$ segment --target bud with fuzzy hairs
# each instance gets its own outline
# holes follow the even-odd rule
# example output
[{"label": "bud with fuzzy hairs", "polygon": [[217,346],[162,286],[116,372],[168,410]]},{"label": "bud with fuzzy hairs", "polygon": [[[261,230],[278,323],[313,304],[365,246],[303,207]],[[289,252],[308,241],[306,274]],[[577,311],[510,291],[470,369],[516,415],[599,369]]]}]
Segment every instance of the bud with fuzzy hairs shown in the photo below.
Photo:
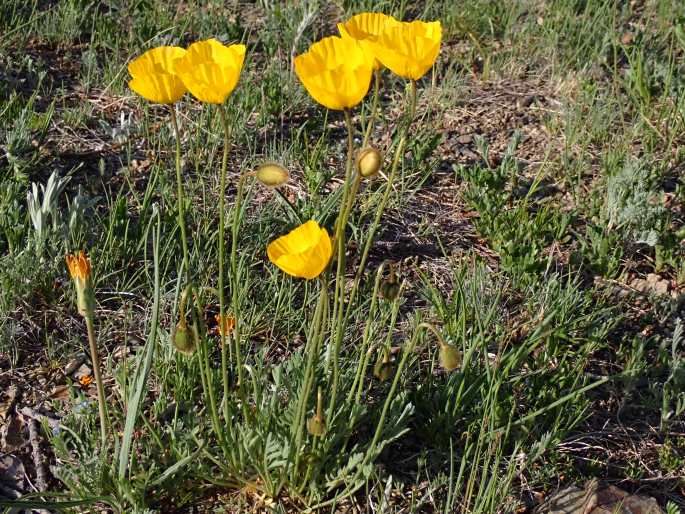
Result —
[{"label": "bud with fuzzy hairs", "polygon": [[258,181],[265,186],[272,188],[281,186],[288,182],[290,175],[288,171],[281,165],[274,163],[267,163],[260,166],[254,173]]},{"label": "bud with fuzzy hairs", "polygon": [[461,352],[453,345],[440,341],[439,360],[441,366],[448,371],[452,371],[458,368],[461,364]]},{"label": "bud with fuzzy hairs", "polygon": [[323,437],[327,431],[325,420],[323,416],[323,402],[321,389],[319,386],[317,393],[317,409],[315,415],[307,420],[306,425],[308,432],[315,437]]},{"label": "bud with fuzzy hairs", "polygon": [[357,170],[362,177],[367,178],[375,176],[380,170],[382,162],[382,157],[379,151],[372,147],[366,147],[360,151],[357,157],[356,164]]}]

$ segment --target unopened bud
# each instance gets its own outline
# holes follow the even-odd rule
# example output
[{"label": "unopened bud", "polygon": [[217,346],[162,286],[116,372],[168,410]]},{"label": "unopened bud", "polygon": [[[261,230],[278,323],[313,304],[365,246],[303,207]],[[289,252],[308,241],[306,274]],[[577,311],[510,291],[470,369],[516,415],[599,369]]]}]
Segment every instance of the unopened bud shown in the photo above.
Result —
[{"label": "unopened bud", "polygon": [[317,393],[317,406],[315,415],[306,421],[306,425],[308,432],[315,437],[323,437],[327,431],[325,420],[323,416],[323,400],[321,388],[319,386]]},{"label": "unopened bud", "polygon": [[383,350],[382,354],[377,361],[374,366],[374,376],[379,380],[383,382],[389,379],[393,376],[394,369],[394,365],[390,358],[387,350]]},{"label": "unopened bud", "polygon": [[357,156],[356,165],[357,169],[361,176],[368,178],[377,174],[380,169],[382,162],[382,157],[379,151],[372,147],[368,147],[361,150]]},{"label": "unopened bud", "polygon": [[441,343],[439,351],[439,361],[441,366],[448,371],[452,371],[458,368],[461,364],[461,354],[458,349],[454,346],[450,344],[445,343]]},{"label": "unopened bud", "polygon": [[180,321],[174,328],[171,335],[171,340],[174,347],[180,352],[186,355],[191,355],[196,349],[198,337],[196,329],[194,327],[188,328],[187,324],[183,321]]},{"label": "unopened bud", "polygon": [[278,164],[272,163],[268,163],[260,166],[255,173],[257,179],[264,185],[268,187],[277,187],[287,183],[290,177],[288,170]]},{"label": "unopened bud", "polygon": [[394,301],[399,296],[400,290],[400,284],[396,276],[394,267],[391,267],[389,277],[383,281],[380,287],[380,293],[381,297],[389,301]]},{"label": "unopened bud", "polygon": [[315,415],[308,419],[306,424],[308,432],[312,435],[316,437],[323,437],[326,433],[327,430],[324,418],[315,414]]}]

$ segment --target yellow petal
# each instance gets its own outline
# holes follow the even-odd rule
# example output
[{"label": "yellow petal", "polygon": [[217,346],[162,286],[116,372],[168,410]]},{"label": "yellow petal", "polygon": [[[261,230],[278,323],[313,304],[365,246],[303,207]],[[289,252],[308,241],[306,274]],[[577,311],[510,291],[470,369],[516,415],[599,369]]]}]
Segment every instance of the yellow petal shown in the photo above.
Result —
[{"label": "yellow petal", "polygon": [[129,87],[135,92],[152,102],[168,104],[178,101],[186,91],[184,84],[174,73],[175,62],[185,55],[186,51],[182,48],[164,46],[151,49],[133,61],[129,63],[128,69],[132,78],[129,82]]},{"label": "yellow petal", "polygon": [[132,90],[153,103],[170,104],[179,100],[187,90],[179,77],[169,74],[152,74],[150,75],[137,77],[132,79],[128,84]]},{"label": "yellow petal", "polygon": [[268,245],[267,252],[270,261],[286,273],[299,278],[312,279],[317,277],[328,266],[332,253],[332,246],[330,238],[326,230],[320,227],[316,221],[310,220],[284,236],[277,239]]},{"label": "yellow petal", "polygon": [[442,29],[439,21],[427,23],[420,21],[408,22],[410,23],[400,22],[386,27],[376,40],[369,43],[377,59],[385,66],[398,75],[409,79],[418,80],[432,67],[439,53]]},{"label": "yellow petal", "polygon": [[353,107],[363,99],[369,89],[373,70],[373,63],[372,58],[364,52],[356,40],[331,36],[313,44],[307,52],[295,58],[294,63],[295,72],[311,96],[318,102],[331,109],[340,110]]},{"label": "yellow petal", "polygon": [[236,87],[243,66],[246,48],[244,45],[234,45],[226,46],[213,39],[193,43],[188,49],[184,57],[176,61],[175,71],[181,78],[188,90],[199,100],[203,102],[219,104],[223,103]]},{"label": "yellow petal", "polygon": [[373,46],[368,43],[375,41],[382,32],[387,26],[400,23],[394,17],[376,12],[372,13],[366,12],[354,16],[345,22],[337,25],[339,32],[343,38],[349,38],[357,40],[360,44],[364,52],[368,55],[373,56],[373,65],[374,69],[380,69],[382,66],[381,62],[376,58],[373,52]]}]

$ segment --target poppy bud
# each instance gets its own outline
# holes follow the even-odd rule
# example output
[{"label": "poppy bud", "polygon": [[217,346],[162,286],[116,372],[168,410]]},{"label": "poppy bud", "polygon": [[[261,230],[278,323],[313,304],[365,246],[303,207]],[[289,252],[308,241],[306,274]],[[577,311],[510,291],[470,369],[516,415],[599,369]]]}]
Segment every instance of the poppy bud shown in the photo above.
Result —
[{"label": "poppy bud", "polygon": [[394,369],[394,365],[390,358],[387,350],[383,350],[382,354],[379,358],[374,366],[373,372],[375,377],[381,382],[385,381],[389,379],[393,376]]},{"label": "poppy bud", "polygon": [[315,414],[315,415],[308,419],[306,424],[308,432],[312,435],[316,437],[322,437],[325,435],[327,430],[325,422],[323,418]]},{"label": "poppy bud", "polygon": [[277,187],[287,183],[290,177],[288,170],[278,164],[272,163],[268,163],[260,166],[255,173],[257,179],[264,185],[268,187]]},{"label": "poppy bud", "polygon": [[306,425],[308,432],[315,437],[322,437],[326,434],[327,430],[326,424],[323,415],[323,401],[321,389],[319,386],[317,393],[317,407],[315,415],[306,421]]},{"label": "poppy bud", "polygon": [[190,355],[195,351],[197,344],[196,345],[198,339],[197,330],[193,327],[189,330],[186,322],[182,319],[174,328],[171,335],[171,341],[176,350],[186,355]]},{"label": "poppy bud", "polygon": [[74,282],[77,294],[77,304],[78,312],[83,316],[92,314],[94,310],[94,300],[91,282],[91,277],[92,271],[90,261],[83,250],[77,254],[65,256],[69,272]]},{"label": "poppy bud", "polygon": [[444,343],[440,343],[439,356],[439,361],[441,366],[448,371],[452,371],[459,367],[461,363],[461,354],[458,349],[454,346],[450,344]]},{"label": "poppy bud", "polygon": [[394,301],[398,296],[400,292],[400,284],[396,276],[395,272],[394,267],[391,267],[390,274],[388,278],[382,282],[380,289],[380,293],[381,297],[389,301]]},{"label": "poppy bud", "polygon": [[361,150],[357,156],[356,167],[361,176],[367,178],[371,177],[377,174],[380,169],[382,162],[382,157],[379,151],[371,147],[368,147]]}]

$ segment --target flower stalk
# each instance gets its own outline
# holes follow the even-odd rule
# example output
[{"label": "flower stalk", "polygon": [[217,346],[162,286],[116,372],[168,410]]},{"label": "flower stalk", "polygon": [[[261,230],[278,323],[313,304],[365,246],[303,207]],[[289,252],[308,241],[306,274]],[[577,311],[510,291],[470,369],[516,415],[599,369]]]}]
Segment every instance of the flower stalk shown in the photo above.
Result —
[{"label": "flower stalk", "polygon": [[77,305],[79,313],[83,316],[86,323],[89,347],[97,391],[101,438],[103,448],[107,441],[109,423],[108,414],[100,364],[99,353],[97,347],[94,325],[95,300],[92,285],[92,270],[90,261],[83,250],[76,255],[67,255],[66,260],[70,275],[75,285],[77,296]]},{"label": "flower stalk", "polygon": [[226,175],[231,133],[226,113],[226,107],[222,104],[219,109],[221,119],[224,133],[224,147],[220,174],[219,197],[219,221],[218,244],[218,265],[219,269],[218,284],[219,306],[219,329],[221,348],[221,361],[223,392],[223,415],[225,423],[229,423],[229,379],[228,370],[229,348],[226,340],[228,335],[224,329],[225,315],[224,266],[225,240],[224,236],[225,222],[225,203]]}]

